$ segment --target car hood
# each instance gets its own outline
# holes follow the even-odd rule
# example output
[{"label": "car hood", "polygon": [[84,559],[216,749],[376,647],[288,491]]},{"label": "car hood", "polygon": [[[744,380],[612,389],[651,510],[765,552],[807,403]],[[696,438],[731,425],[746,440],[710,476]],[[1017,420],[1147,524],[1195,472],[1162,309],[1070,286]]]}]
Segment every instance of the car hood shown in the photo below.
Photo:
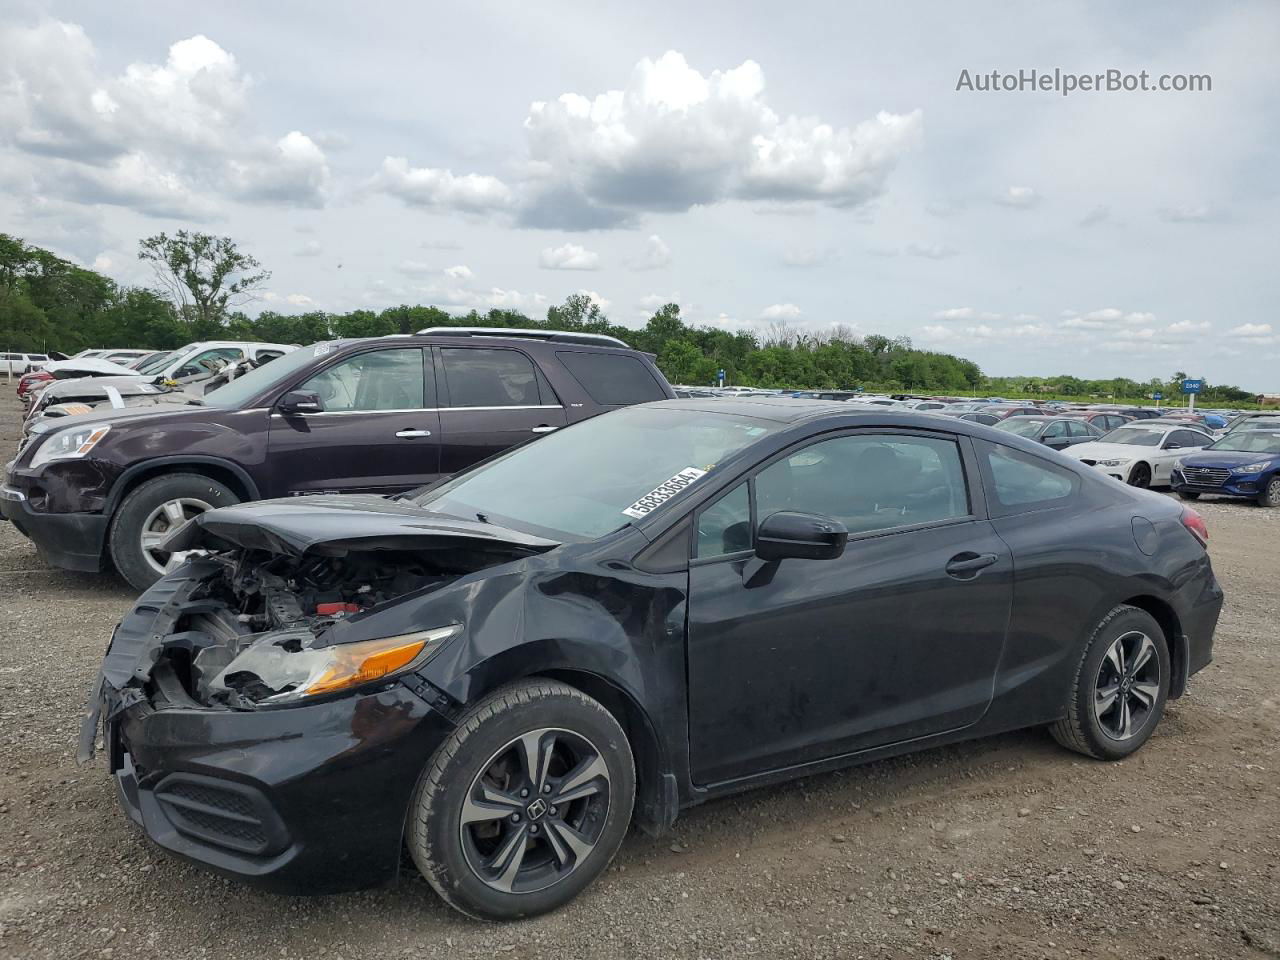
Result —
[{"label": "car hood", "polygon": [[1089,441],[1069,446],[1064,452],[1077,459],[1085,458],[1094,459],[1124,459],[1128,460],[1137,459],[1145,454],[1141,451],[1151,451],[1160,452],[1158,447],[1143,447],[1131,444],[1106,443],[1095,441]]},{"label": "car hood", "polygon": [[298,556],[308,552],[339,554],[348,550],[413,550],[489,544],[513,546],[535,554],[552,549],[560,543],[492,524],[431,513],[408,501],[398,501],[374,495],[319,495],[252,502],[218,509],[199,515],[174,533],[164,542],[164,550],[175,551],[233,546]]},{"label": "car hood", "polygon": [[61,361],[51,361],[42,368],[57,379],[87,376],[123,376],[137,373],[133,370],[121,364],[96,358],[84,358]]},{"label": "car hood", "polygon": [[30,422],[30,433],[41,434],[73,424],[80,424],[86,422],[116,424],[123,421],[142,423],[148,419],[155,420],[192,416],[209,418],[211,408],[198,402],[187,405],[180,401],[175,401],[158,404],[128,405],[122,408],[117,408],[95,401],[100,404],[87,413],[66,417],[47,418],[37,415]]},{"label": "car hood", "polygon": [[1280,459],[1280,455],[1267,453],[1231,451],[1193,451],[1180,458],[1185,467],[1223,467],[1227,468],[1269,460]]}]

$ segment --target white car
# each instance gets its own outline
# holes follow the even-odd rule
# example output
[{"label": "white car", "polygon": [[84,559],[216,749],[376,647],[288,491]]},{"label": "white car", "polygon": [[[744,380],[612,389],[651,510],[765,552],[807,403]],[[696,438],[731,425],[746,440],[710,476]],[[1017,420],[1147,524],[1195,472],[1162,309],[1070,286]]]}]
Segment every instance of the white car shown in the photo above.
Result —
[{"label": "white car", "polygon": [[6,375],[14,377],[24,374],[28,371],[43,367],[49,360],[48,354],[38,353],[0,353],[0,375]]},{"label": "white car", "polygon": [[1175,461],[1189,450],[1202,448],[1213,442],[1215,438],[1196,426],[1142,421],[1134,421],[1112,431],[1099,439],[1067,447],[1063,453],[1084,463],[1096,467],[1115,479],[1140,487],[1167,485],[1171,482],[1171,472]]}]

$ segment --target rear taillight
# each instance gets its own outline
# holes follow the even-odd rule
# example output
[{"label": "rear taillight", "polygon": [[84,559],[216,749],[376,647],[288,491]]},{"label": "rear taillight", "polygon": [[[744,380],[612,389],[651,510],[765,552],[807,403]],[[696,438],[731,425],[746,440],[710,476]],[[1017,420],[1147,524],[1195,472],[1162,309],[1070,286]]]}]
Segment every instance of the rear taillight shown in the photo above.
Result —
[{"label": "rear taillight", "polygon": [[1203,547],[1207,548],[1209,537],[1207,525],[1202,515],[1193,509],[1183,506],[1181,517],[1181,521],[1184,526]]}]

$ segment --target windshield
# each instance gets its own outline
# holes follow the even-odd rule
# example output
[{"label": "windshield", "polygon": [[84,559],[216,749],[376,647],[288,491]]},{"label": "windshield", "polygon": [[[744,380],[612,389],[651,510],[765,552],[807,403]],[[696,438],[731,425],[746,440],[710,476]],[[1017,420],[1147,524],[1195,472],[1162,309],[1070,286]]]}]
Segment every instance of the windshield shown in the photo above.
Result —
[{"label": "windshield", "polygon": [[1114,430],[1100,438],[1099,442],[1154,447],[1159,445],[1164,435],[1164,431],[1132,427],[1122,427]]},{"label": "windshield", "polygon": [[1037,437],[1045,425],[1045,421],[1034,419],[1024,419],[1015,417],[1002,420],[996,426],[997,428],[1020,436],[1029,437]]},{"label": "windshield", "polygon": [[679,495],[678,491],[736,452],[783,425],[740,415],[658,407],[630,407],[590,419],[518,448],[473,471],[417,496],[414,501],[427,509],[452,516],[514,526],[561,539],[594,539],[620,528],[651,507]]},{"label": "windshield", "polygon": [[[204,394],[203,399],[206,404],[226,408],[239,407],[249,399],[275,384],[288,378],[320,356],[326,355],[328,349],[318,354],[314,348],[294,350],[249,371],[224,385]],[[328,345],[316,344],[317,348]]]},{"label": "windshield", "polygon": [[173,351],[166,351],[143,359],[135,364],[134,369],[141,373],[152,373],[159,372],[170,358],[176,355]]},{"label": "windshield", "polygon": [[1280,455],[1280,433],[1251,430],[1231,434],[1205,448],[1207,450],[1226,452],[1257,453],[1275,455]]}]

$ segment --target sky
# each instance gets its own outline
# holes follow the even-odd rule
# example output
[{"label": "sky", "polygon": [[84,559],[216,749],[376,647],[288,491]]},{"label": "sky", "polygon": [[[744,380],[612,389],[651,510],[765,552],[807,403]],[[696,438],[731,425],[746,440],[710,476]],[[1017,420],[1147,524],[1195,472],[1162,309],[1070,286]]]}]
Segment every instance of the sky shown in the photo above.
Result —
[{"label": "sky", "polygon": [[[1264,392],[1280,392],[1280,201],[1280,3],[792,3],[542,3],[300,2],[189,4],[0,1],[0,228],[129,284],[152,282],[136,253],[140,237],[185,228],[232,236],[274,274],[252,310],[377,309],[402,303],[435,304],[453,311],[507,306],[536,316],[574,292],[591,294],[615,322],[638,327],[664,302],[678,303],[687,322],[733,330],[850,326],[975,359],[988,374],[1167,377],[1176,370]],[[980,90],[975,77],[1030,72],[1209,75],[1209,91]]]}]

